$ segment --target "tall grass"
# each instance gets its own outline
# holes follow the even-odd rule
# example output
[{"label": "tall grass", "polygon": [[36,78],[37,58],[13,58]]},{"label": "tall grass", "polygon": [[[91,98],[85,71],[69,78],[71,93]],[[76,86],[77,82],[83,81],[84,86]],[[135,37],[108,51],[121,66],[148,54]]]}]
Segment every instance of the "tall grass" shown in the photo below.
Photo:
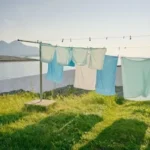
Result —
[{"label": "tall grass", "polygon": [[76,90],[70,86],[68,88],[56,90],[51,92],[44,92],[44,98],[49,99],[55,99],[56,103],[47,109],[36,107],[25,107],[24,103],[38,98],[40,95],[29,92],[22,92],[14,94],[6,94],[0,96],[0,150],[48,150],[68,150],[72,149],[76,150],[80,149],[81,150],[150,150],[150,102],[137,102],[127,101],[122,98],[115,96],[105,96],[99,95],[93,92],[89,92],[81,90]]}]

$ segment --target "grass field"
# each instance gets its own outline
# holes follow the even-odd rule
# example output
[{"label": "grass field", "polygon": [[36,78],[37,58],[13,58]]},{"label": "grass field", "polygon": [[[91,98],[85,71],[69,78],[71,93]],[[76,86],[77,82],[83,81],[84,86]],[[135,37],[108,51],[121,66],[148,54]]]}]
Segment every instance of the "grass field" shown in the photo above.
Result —
[{"label": "grass field", "polygon": [[37,94],[26,92],[17,93],[12,95],[0,95],[0,150],[71,150],[69,149],[78,150],[150,150],[150,102],[136,102],[123,100],[123,99],[116,96],[108,97],[99,95],[93,92],[87,92],[70,88],[64,91],[56,91],[44,93],[44,97],[48,99],[54,98],[57,102],[46,110],[42,108],[32,107],[25,107],[24,103],[38,97]]}]

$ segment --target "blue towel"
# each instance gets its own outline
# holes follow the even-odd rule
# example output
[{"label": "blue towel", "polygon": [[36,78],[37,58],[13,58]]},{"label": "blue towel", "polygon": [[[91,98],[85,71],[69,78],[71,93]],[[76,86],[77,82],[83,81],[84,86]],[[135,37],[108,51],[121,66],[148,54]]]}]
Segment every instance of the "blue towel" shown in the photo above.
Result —
[{"label": "blue towel", "polygon": [[56,52],[55,53],[53,59],[49,64],[48,62],[48,70],[46,78],[49,80],[53,81],[54,82],[58,83],[62,82],[63,76],[63,66],[57,63],[57,59]]},{"label": "blue towel", "polygon": [[118,57],[116,56],[105,56],[103,68],[102,70],[97,70],[96,85],[96,92],[100,94],[107,95],[115,95],[115,86],[116,72]]}]

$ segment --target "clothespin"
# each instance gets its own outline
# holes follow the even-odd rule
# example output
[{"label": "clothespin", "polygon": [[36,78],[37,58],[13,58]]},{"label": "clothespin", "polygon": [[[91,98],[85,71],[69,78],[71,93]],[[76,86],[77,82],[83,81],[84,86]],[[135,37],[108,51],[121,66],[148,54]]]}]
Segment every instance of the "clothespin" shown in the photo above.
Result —
[{"label": "clothespin", "polygon": [[132,39],[131,35],[130,37],[130,41]]},{"label": "clothespin", "polygon": [[91,37],[89,37],[89,41],[91,41]]},{"label": "clothespin", "polygon": [[106,37],[106,41],[108,38],[109,37]]},{"label": "clothespin", "polygon": [[119,58],[120,48],[120,47],[118,47],[118,56]]},{"label": "clothespin", "polygon": [[64,39],[62,39],[62,42],[64,42]]}]

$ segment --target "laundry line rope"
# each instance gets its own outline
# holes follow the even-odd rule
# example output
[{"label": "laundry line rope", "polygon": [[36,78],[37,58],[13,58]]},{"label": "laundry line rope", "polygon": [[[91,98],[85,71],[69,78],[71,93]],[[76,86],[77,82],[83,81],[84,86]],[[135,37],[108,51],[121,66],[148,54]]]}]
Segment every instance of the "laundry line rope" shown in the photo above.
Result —
[{"label": "laundry line rope", "polygon": [[[42,68],[42,63],[41,50],[42,49],[41,44],[44,42],[37,40],[38,41],[34,41],[24,40],[18,39],[18,41],[23,42],[31,43],[34,44],[32,43],[40,45],[39,46],[39,55],[40,61],[39,65],[40,75],[40,102],[42,102],[43,98],[43,86],[42,75],[43,75],[42,71],[43,73]],[[120,52],[120,50],[121,46],[120,48],[119,46],[117,47]],[[47,43],[45,44],[49,44],[51,43]],[[146,47],[150,47],[150,46],[146,46]],[[125,47],[123,48],[127,48],[129,47]]]},{"label": "laundry line rope", "polygon": [[[137,48],[150,48],[150,46],[137,46],[139,47],[135,46],[130,46],[132,47],[128,46],[130,47],[126,46],[106,46],[106,48],[115,48],[120,50],[121,49],[125,49],[132,48],[130,49],[134,48],[132,49]],[[18,39],[17,41],[25,42],[29,43],[42,44],[48,44],[53,45],[51,43],[47,43],[47,42],[46,43],[42,41],[46,41],[46,40],[40,41],[40,40],[33,41],[25,40]],[[51,40],[47,40],[48,41],[52,41]],[[56,46],[58,45],[54,45],[52,46]],[[149,36],[150,36],[150,35],[149,34]],[[64,47],[65,47],[65,46],[64,45]],[[89,46],[89,48],[90,48],[90,47]]]},{"label": "laundry line rope", "polygon": [[131,39],[135,38],[150,37],[150,33],[149,35],[136,35],[122,36],[113,36],[99,37],[95,38],[97,37],[93,38],[95,37],[91,38],[93,37],[83,38],[69,38],[55,39],[48,40],[46,39],[42,41],[56,41],[60,40],[61,42],[68,41],[72,42],[73,41],[82,40],[86,40],[90,41],[95,40],[101,40],[105,39],[103,40],[114,39],[126,39],[133,40]]}]

